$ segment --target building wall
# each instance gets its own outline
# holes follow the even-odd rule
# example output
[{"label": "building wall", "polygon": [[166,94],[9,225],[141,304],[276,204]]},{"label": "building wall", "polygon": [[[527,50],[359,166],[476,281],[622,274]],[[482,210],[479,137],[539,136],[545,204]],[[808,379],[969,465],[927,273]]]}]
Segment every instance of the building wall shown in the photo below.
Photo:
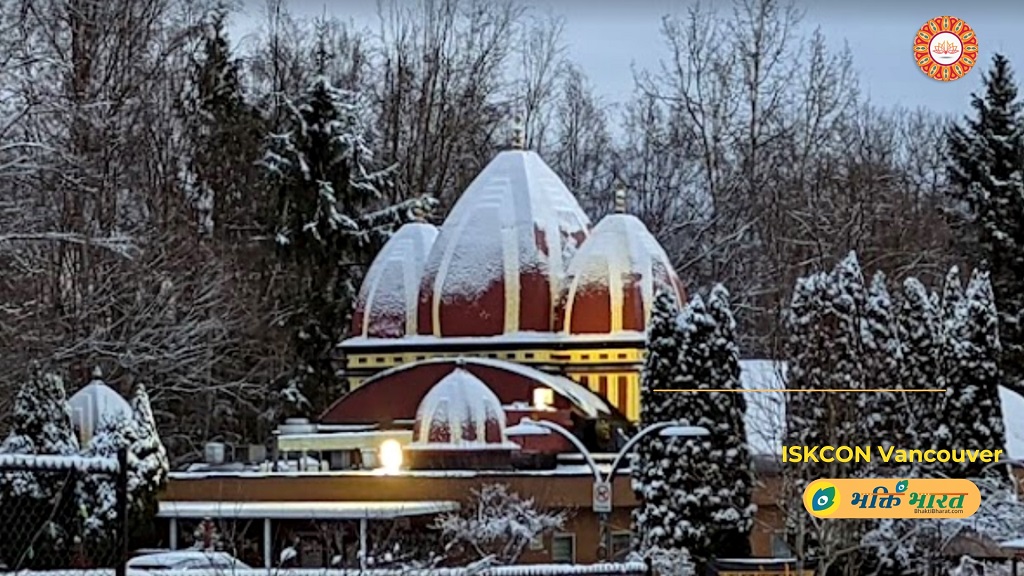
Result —
[{"label": "building wall", "polygon": [[500,348],[478,349],[454,346],[444,350],[407,350],[393,344],[379,349],[360,349],[345,350],[343,363],[350,390],[356,390],[378,373],[391,368],[427,359],[465,357],[489,358],[514,362],[553,374],[563,375],[585,386],[604,397],[633,422],[639,421],[639,378],[643,360],[643,347],[629,346],[593,348],[589,347],[567,350],[536,348],[524,348],[510,344]]},{"label": "building wall", "polygon": [[[450,500],[466,502],[470,497],[472,489],[486,483],[503,483],[519,494],[531,497],[543,508],[566,510],[571,516],[564,533],[575,536],[575,562],[590,563],[598,561],[600,519],[592,510],[592,477],[588,474],[485,474],[469,472],[455,472],[449,475],[433,474],[406,474],[390,476],[354,472],[320,474],[247,476],[229,475],[188,476],[178,475],[171,478],[163,499],[169,501],[397,501]],[[780,514],[770,491],[778,487],[770,484],[755,491],[754,500],[758,507],[758,514],[751,540],[753,555],[766,557],[772,555],[772,535],[782,527]],[[613,532],[629,531],[631,510],[638,504],[627,476],[618,476],[613,483],[613,510],[609,519],[609,529]],[[540,549],[528,550],[523,557],[524,562],[551,562],[552,536],[547,536]]]}]

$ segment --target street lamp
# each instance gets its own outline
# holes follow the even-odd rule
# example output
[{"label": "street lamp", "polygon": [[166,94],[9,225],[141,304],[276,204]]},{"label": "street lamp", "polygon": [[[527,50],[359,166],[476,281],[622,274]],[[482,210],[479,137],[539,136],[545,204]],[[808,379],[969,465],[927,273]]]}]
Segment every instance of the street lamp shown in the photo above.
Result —
[{"label": "street lamp", "polygon": [[607,530],[608,518],[612,508],[612,483],[615,474],[627,456],[640,440],[656,432],[663,437],[698,437],[707,436],[711,433],[704,427],[688,426],[673,422],[661,422],[650,425],[642,429],[629,440],[616,455],[610,468],[606,474],[602,474],[590,452],[574,434],[555,422],[522,418],[520,423],[506,429],[506,435],[510,437],[547,435],[553,432],[560,435],[574,445],[592,471],[595,479],[593,486],[593,511],[599,514],[600,524],[600,546],[610,551],[609,535]]}]

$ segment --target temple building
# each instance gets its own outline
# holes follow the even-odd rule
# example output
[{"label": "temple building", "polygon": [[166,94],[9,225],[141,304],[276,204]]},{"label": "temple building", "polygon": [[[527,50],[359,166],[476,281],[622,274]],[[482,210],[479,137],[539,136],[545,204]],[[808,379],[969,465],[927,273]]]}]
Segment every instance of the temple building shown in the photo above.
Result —
[{"label": "temple building", "polygon": [[[247,562],[276,567],[282,550],[295,550],[302,566],[361,566],[398,530],[426,539],[433,518],[463,508],[475,488],[497,482],[545,507],[572,511],[563,530],[540,538],[523,553],[522,562],[569,563],[621,560],[629,549],[631,512],[636,503],[624,455],[637,431],[646,326],[657,294],[666,291],[684,303],[687,293],[666,252],[639,219],[628,213],[625,190],[616,191],[616,211],[594,224],[568,188],[536,152],[523,149],[521,132],[510,149],[500,152],[467,187],[438,228],[421,218],[398,229],[369,267],[355,305],[350,337],[338,345],[338,362],[350,389],[322,414],[281,424],[268,457],[263,447],[210,447],[208,462],[173,474],[159,510],[171,548],[189,544],[189,527],[208,519],[232,524],[233,547]],[[754,496],[759,511],[751,538],[755,557],[786,557],[775,471],[784,431],[784,397],[763,390],[782,387],[784,367],[770,360],[742,361],[743,386],[760,392],[747,395],[746,433],[759,479]],[[1017,439],[1009,455],[1024,453],[1024,441]]]}]

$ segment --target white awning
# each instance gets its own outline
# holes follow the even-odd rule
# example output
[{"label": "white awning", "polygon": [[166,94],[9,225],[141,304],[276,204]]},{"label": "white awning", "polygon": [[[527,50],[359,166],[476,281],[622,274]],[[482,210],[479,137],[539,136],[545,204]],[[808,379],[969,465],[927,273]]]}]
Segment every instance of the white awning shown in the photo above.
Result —
[{"label": "white awning", "polygon": [[335,432],[304,434],[282,435],[277,438],[278,450],[282,452],[323,452],[368,449],[377,449],[381,443],[387,440],[395,440],[404,445],[410,443],[412,438],[412,430],[375,430],[371,431],[347,432]]},{"label": "white awning", "polygon": [[459,503],[454,501],[384,501],[362,502],[320,502],[316,501],[300,502],[267,501],[255,502],[181,501],[161,501],[159,505],[158,517],[190,519],[212,518],[233,519],[313,519],[336,520],[365,519],[390,519],[406,517],[431,515],[459,510]]}]

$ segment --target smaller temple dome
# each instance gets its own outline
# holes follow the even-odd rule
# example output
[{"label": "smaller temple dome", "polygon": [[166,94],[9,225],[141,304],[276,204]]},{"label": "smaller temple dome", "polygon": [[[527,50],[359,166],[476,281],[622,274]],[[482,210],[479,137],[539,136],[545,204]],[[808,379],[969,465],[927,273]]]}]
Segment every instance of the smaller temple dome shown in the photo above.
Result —
[{"label": "smaller temple dome", "polygon": [[509,442],[505,434],[505,414],[500,400],[486,384],[463,367],[458,367],[434,386],[423,398],[417,410],[411,449],[442,450],[488,449],[517,448],[516,444]]},{"label": "smaller temple dome", "polygon": [[641,221],[633,215],[624,213],[624,198],[617,201],[619,212],[607,216],[599,222],[570,263],[568,278],[560,300],[556,331],[568,334],[610,334],[624,332],[644,332],[657,292],[668,291],[675,295],[681,303],[685,301],[685,290],[672,265],[666,252]]},{"label": "smaller temple dome", "polygon": [[385,244],[372,263],[362,284],[356,302],[353,316],[351,335],[355,337],[384,338],[396,338],[417,334],[417,311],[419,290],[425,262],[438,233],[438,228],[426,222],[412,222],[402,226]]},{"label": "smaller temple dome", "polygon": [[80,444],[87,444],[92,437],[95,431],[106,419],[133,418],[133,412],[129,403],[118,393],[97,377],[69,398],[68,402],[72,416],[72,425],[78,433]]}]

